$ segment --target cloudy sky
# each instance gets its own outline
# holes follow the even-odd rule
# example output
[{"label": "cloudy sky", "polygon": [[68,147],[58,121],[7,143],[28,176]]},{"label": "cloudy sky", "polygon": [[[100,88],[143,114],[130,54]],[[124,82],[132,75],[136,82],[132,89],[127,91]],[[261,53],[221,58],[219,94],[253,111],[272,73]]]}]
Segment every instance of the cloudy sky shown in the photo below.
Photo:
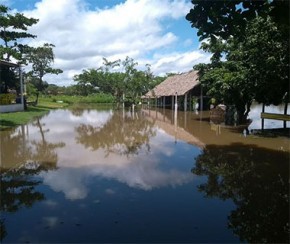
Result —
[{"label": "cloudy sky", "polygon": [[38,23],[30,28],[29,32],[38,36],[35,40],[29,40],[31,46],[38,46],[44,43],[54,43],[55,62],[54,67],[63,69],[64,73],[60,75],[48,75],[43,78],[48,82],[63,85],[73,84],[73,76],[82,72],[83,69],[102,67],[103,57],[111,61],[119,59],[123,60],[128,56],[138,62],[138,69],[144,69],[146,64],[150,64],[154,75],[163,75],[169,72],[183,72],[188,71],[197,63],[209,61],[209,54],[200,51],[196,31],[185,18],[192,5],[190,0],[56,0],[0,0],[0,3],[7,5],[14,11],[23,12],[25,16],[39,19]]}]

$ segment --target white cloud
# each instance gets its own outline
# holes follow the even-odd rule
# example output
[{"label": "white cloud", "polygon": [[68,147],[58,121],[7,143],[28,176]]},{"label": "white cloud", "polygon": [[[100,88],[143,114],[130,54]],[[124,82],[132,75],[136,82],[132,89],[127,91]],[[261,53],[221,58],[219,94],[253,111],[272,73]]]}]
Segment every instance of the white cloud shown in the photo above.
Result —
[{"label": "white cloud", "polygon": [[[47,42],[52,43],[56,46],[54,50],[56,58],[55,62],[55,66],[64,70],[64,73],[58,76],[48,76],[44,78],[49,82],[61,81],[60,85],[64,84],[71,83],[73,75],[80,73],[83,69],[90,68],[98,68],[102,63],[102,58],[105,57],[111,60],[118,58],[123,59],[127,56],[133,58],[141,64],[140,60],[145,60],[152,65],[152,69],[155,74],[170,72],[174,70],[177,72],[191,69],[193,65],[190,61],[198,59],[195,57],[200,53],[200,59],[207,58],[205,54],[201,55],[201,52],[193,51],[180,52],[176,55],[175,45],[180,45],[184,47],[191,41],[182,39],[166,27],[168,21],[174,21],[185,17],[191,6],[190,2],[185,0],[174,1],[170,0],[157,1],[155,0],[128,0],[110,8],[108,7],[103,9],[95,8],[95,10],[89,9],[85,0],[58,0],[57,3],[53,0],[43,0],[36,3],[34,9],[23,12],[27,16],[39,19],[39,23],[31,27],[30,32],[37,35],[37,39],[34,40],[29,44],[37,46]],[[168,53],[160,60],[151,58],[152,55],[159,56],[161,51]],[[167,63],[166,59],[172,60]],[[189,55],[194,54],[191,59]],[[192,31],[189,27],[188,31]]]}]

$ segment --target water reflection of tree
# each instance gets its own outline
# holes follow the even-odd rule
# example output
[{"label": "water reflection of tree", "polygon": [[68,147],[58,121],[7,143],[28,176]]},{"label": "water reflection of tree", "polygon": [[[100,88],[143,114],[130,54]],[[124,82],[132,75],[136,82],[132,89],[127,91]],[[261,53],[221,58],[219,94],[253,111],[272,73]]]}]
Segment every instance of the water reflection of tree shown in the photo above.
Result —
[{"label": "water reflection of tree", "polygon": [[[35,187],[41,183],[41,182],[32,176],[39,174],[40,172],[50,170],[55,168],[55,164],[44,163],[46,164],[40,164],[36,162],[30,162],[24,164],[17,168],[13,169],[1,169],[0,179],[1,181],[0,190],[1,188],[1,195],[0,208],[1,212],[14,212],[18,211],[22,207],[30,207],[36,202],[45,199],[44,194],[39,192],[35,190]],[[5,221],[1,215],[0,222],[1,233],[0,240],[2,241],[7,234],[5,226]]]},{"label": "water reflection of tree", "polygon": [[40,119],[38,117],[33,124],[34,126],[38,127],[41,138],[41,140],[34,140],[30,141],[28,140],[29,134],[27,135],[25,131],[25,126],[18,127],[18,131],[14,129],[10,131],[6,131],[1,134],[0,140],[1,144],[1,161],[3,167],[13,167],[28,161],[33,161],[37,162],[50,163],[55,165],[57,161],[57,154],[54,149],[62,147],[65,145],[63,142],[55,143],[51,143],[46,140],[45,135],[49,130],[44,129],[45,125],[40,123]]},{"label": "water reflection of tree", "polygon": [[221,146],[209,145],[204,151],[196,160],[196,165],[192,170],[193,173],[199,175],[206,175],[208,178],[206,183],[198,186],[200,192],[204,192],[207,197],[217,197],[223,199],[232,199],[237,207],[230,215],[228,225],[240,237],[241,241],[246,241],[251,243],[270,242],[282,243],[289,242],[289,153],[260,148],[253,146],[249,147],[242,144],[235,144],[228,146]]},{"label": "water reflection of tree", "polygon": [[87,125],[83,124],[76,128],[78,135],[76,139],[77,143],[81,143],[87,148],[91,148],[92,150],[96,150],[102,148],[106,150],[107,155],[112,152],[128,156],[133,154],[137,154],[142,145],[145,145],[148,151],[150,151],[149,139],[156,134],[156,132],[153,127],[154,123],[142,118],[140,118],[137,113],[133,114],[128,113],[124,114],[115,111],[111,118],[104,126],[100,127],[95,126],[91,125]]},{"label": "water reflection of tree", "polygon": [[[1,212],[16,212],[22,207],[31,207],[36,202],[44,199],[44,194],[37,191],[35,189],[41,182],[34,177],[41,172],[56,169],[57,159],[56,148],[64,146],[64,143],[49,143],[45,138],[45,134],[48,130],[43,129],[44,124],[41,124],[39,119],[37,119],[34,124],[39,130],[41,138],[39,141],[35,140],[29,143],[28,137],[30,136],[25,133],[25,126],[22,126],[17,129],[15,129],[1,133],[1,158],[0,177],[1,183],[0,187],[1,191],[1,195],[0,208]],[[5,228],[5,221],[1,216],[0,221],[1,234],[0,241],[8,234]]]}]

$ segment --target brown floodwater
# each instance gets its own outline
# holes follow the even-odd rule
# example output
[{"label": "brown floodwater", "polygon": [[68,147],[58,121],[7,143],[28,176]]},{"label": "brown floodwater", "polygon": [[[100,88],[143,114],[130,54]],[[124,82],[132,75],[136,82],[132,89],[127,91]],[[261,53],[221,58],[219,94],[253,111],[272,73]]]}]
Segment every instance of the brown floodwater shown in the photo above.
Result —
[{"label": "brown floodwater", "polygon": [[[135,111],[98,107],[91,109],[68,109],[54,110],[26,125],[0,132],[1,144],[1,239],[2,243],[39,242],[59,243],[64,242],[192,242],[287,242],[289,235],[289,161],[290,145],[289,135],[279,135],[272,133],[263,134],[257,133],[261,126],[260,114],[262,106],[254,105],[249,116],[251,120],[247,126],[228,126],[211,122],[208,112],[186,112],[144,107],[135,109]],[[283,127],[283,121],[265,120],[265,129]],[[283,107],[268,107],[265,111],[283,113]]]}]

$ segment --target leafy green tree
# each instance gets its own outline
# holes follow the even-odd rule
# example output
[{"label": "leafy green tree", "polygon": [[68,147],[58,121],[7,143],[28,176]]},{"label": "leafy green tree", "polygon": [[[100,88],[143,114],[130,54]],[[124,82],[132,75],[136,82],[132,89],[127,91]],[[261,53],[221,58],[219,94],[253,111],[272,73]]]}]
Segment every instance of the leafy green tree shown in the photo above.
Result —
[{"label": "leafy green tree", "polygon": [[55,74],[57,75],[63,72],[61,69],[56,69],[52,68],[52,67],[54,60],[54,56],[53,49],[54,45],[52,44],[45,43],[43,46],[35,48],[28,48],[28,52],[27,57],[28,61],[32,64],[32,70],[27,74],[32,77],[33,77],[32,81],[39,91],[42,92],[45,88],[45,84],[43,80],[43,77],[47,74]]},{"label": "leafy green tree", "polygon": [[[25,52],[28,46],[21,43],[23,39],[35,38],[36,36],[31,34],[27,32],[28,27],[32,26],[38,22],[38,20],[33,18],[26,18],[23,14],[17,13],[11,13],[9,8],[3,5],[0,5],[0,59],[2,60],[11,61],[11,57],[15,59],[21,63],[25,63]],[[1,66],[1,92],[6,93],[8,92],[8,88],[17,88],[17,74],[12,69],[7,66]]]},{"label": "leafy green tree", "polygon": [[[197,1],[193,0],[194,8],[190,10],[186,18],[192,23],[192,27],[198,28],[198,35],[201,41],[208,40],[200,45],[203,50],[213,53],[210,64],[206,65],[198,65],[194,67],[199,70],[200,79],[210,95],[220,101],[230,104],[235,105],[239,116],[239,122],[245,122],[252,102],[254,99],[259,102],[267,104],[278,104],[289,101],[289,18],[278,17],[284,13],[289,17],[289,12],[285,12],[289,7],[289,1],[224,1],[226,0],[212,2],[204,1]],[[223,56],[227,59],[225,61],[221,60]]]},{"label": "leafy green tree", "polygon": [[76,81],[79,92],[83,95],[88,95],[97,91],[99,91],[108,94],[112,94],[115,98],[115,102],[119,105],[123,102],[133,103],[137,103],[142,95],[155,86],[155,84],[159,83],[161,79],[159,78],[154,79],[153,75],[150,68],[150,65],[146,65],[146,70],[144,71],[138,70],[137,67],[138,63],[133,60],[132,58],[126,57],[126,59],[122,61],[120,60],[110,61],[103,57],[103,66],[97,69],[93,69],[85,70],[80,74],[74,76],[74,81]]},{"label": "leafy green tree", "polygon": [[38,19],[30,18],[25,17],[22,13],[14,13],[16,14],[9,13],[10,9],[4,5],[0,5],[0,37],[3,44],[0,45],[0,56],[2,60],[11,61],[11,57],[12,57],[20,61],[24,61],[24,55],[25,51],[28,46],[20,43],[19,40],[26,38],[35,38],[36,36],[31,34],[27,32],[28,27],[32,26],[38,22]]},{"label": "leafy green tree", "polygon": [[[272,104],[277,105],[283,102],[289,102],[289,36],[285,39],[282,31],[281,31],[269,16],[264,18],[258,17],[254,20],[250,21],[246,29],[247,33],[243,42],[239,47],[240,55],[239,60],[243,62],[243,66],[247,69],[247,79],[253,83],[254,95],[254,99],[259,102],[268,105]],[[237,58],[231,56],[237,55],[233,50],[229,58],[235,59]]]},{"label": "leafy green tree", "polygon": [[277,25],[279,30],[283,32],[284,37],[289,38],[289,0],[274,0],[270,1],[266,0],[261,0],[257,1],[253,0],[237,0],[231,1],[227,0],[211,1],[192,0],[193,7],[186,16],[186,19],[191,22],[191,26],[198,29],[198,35],[201,41],[205,39],[216,40],[214,39],[220,38],[223,40],[227,40],[232,37],[242,40],[247,34],[246,29],[248,21],[254,20],[257,16],[265,17],[270,16]]}]

